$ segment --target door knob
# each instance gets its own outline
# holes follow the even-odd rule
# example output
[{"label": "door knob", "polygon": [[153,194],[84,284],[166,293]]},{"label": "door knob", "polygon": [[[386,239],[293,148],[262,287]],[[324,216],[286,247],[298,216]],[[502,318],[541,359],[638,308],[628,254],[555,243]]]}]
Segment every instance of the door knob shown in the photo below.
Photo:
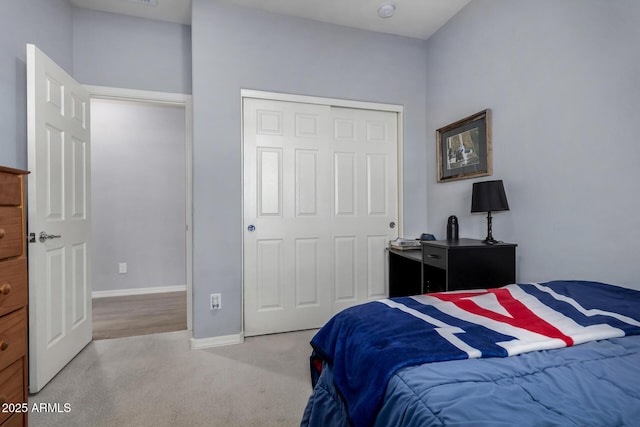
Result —
[{"label": "door knob", "polygon": [[395,228],[396,225],[395,222],[391,222],[390,221],[389,226],[391,229]]},{"label": "door knob", "polygon": [[255,231],[255,226],[253,225],[249,225],[247,229],[248,229],[249,232],[251,232]]},{"label": "door knob", "polygon": [[43,231],[44,232],[40,232],[39,236],[39,240],[40,242],[44,242],[48,239],[61,238],[61,235],[50,235]]}]

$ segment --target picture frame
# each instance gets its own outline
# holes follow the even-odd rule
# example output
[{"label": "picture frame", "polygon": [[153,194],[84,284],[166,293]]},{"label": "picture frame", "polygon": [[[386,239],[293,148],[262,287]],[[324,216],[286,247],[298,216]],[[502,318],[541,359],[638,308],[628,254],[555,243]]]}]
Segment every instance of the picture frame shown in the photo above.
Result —
[{"label": "picture frame", "polygon": [[437,180],[439,183],[484,176],[492,175],[491,109],[487,109],[480,112],[464,118],[441,128],[436,130],[436,139],[438,174]]}]

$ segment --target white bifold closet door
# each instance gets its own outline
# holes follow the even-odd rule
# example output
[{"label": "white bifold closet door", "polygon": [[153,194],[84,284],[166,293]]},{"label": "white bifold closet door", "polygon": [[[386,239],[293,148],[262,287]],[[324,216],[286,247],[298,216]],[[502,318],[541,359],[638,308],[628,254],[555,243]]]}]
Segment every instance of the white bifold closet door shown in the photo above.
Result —
[{"label": "white bifold closet door", "polygon": [[392,112],[250,98],[243,101],[244,171],[244,329],[247,336],[321,327],[333,314],[352,305],[385,297],[387,293],[386,248],[389,240],[397,238],[398,205],[397,113]]}]

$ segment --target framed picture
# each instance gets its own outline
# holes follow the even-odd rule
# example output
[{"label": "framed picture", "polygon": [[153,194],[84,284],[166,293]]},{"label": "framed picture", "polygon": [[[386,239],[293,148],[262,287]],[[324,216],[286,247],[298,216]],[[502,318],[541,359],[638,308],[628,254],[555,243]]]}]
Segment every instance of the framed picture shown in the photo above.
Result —
[{"label": "framed picture", "polygon": [[436,137],[438,172],[438,182],[445,182],[482,176],[492,175],[491,115],[491,111],[488,109],[436,130]]}]

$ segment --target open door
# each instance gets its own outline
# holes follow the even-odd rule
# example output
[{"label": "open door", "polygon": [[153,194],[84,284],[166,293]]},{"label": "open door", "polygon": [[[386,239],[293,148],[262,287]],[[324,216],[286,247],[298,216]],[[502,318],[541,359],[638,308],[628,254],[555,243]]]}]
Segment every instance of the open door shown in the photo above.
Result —
[{"label": "open door", "polygon": [[90,146],[89,93],[34,45],[27,45],[28,168],[31,173],[28,178],[29,278],[29,391],[36,394],[76,355],[90,342],[92,337],[91,278]]}]

